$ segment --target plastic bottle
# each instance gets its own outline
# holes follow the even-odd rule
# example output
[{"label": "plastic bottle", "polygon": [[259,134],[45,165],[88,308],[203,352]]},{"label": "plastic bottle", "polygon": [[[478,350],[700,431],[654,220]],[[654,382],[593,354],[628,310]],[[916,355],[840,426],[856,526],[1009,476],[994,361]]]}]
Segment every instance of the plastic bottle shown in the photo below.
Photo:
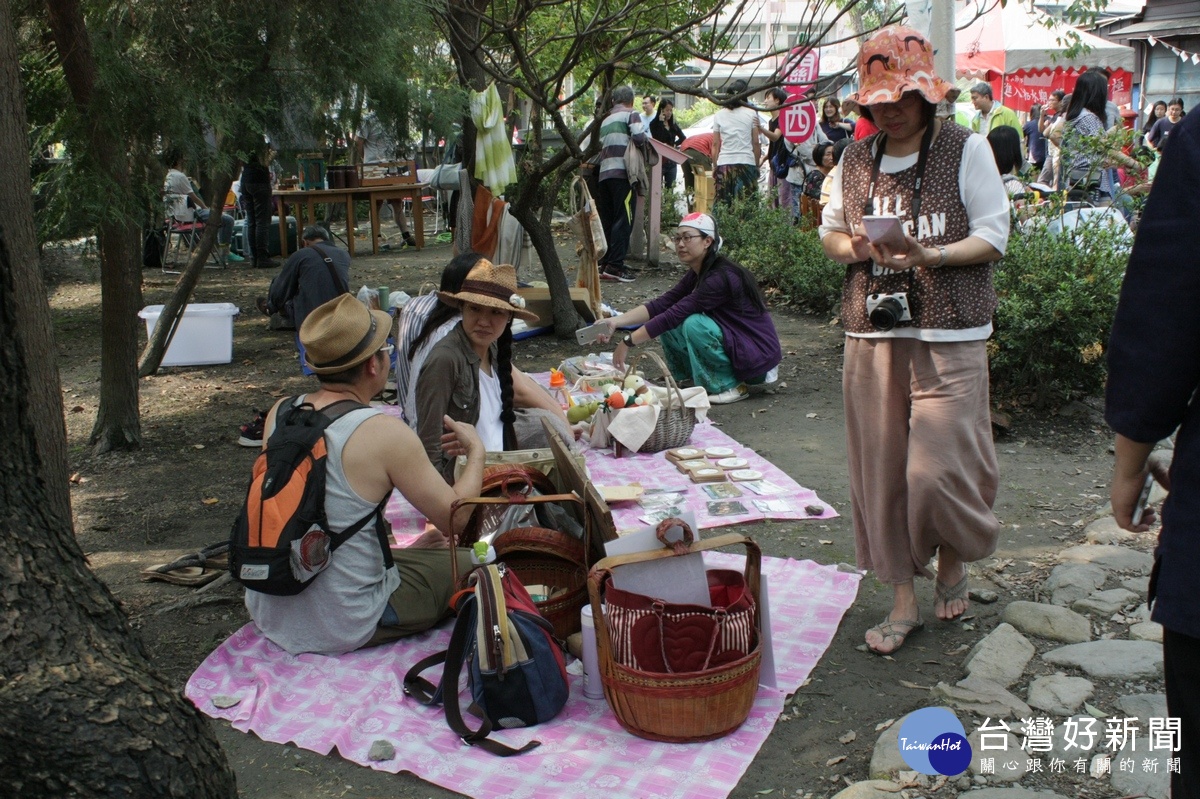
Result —
[{"label": "plastic bottle", "polygon": [[552,368],[550,374],[550,379],[549,383],[551,392],[564,410],[568,409],[575,404],[566,385],[565,375],[560,370]]},{"label": "plastic bottle", "polygon": [[494,562],[496,558],[496,554],[492,545],[486,542],[480,541],[473,544],[470,558],[473,565],[477,566],[486,565]]},{"label": "plastic bottle", "polygon": [[600,699],[604,698],[603,688],[598,659],[597,643],[592,606],[588,604],[581,609],[581,631],[582,643],[581,650],[584,673],[583,678],[583,693],[586,698],[593,699]]}]

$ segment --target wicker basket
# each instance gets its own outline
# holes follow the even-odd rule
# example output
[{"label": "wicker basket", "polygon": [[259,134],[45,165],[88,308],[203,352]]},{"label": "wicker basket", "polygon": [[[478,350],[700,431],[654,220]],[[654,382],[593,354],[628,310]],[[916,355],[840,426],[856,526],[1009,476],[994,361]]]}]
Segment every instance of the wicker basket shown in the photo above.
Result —
[{"label": "wicker basket", "polygon": [[[530,504],[561,502],[576,502],[584,519],[584,537],[582,541],[560,531],[541,527],[514,528],[496,536],[494,543],[497,561],[507,564],[525,586],[539,584],[566,590],[546,599],[535,603],[543,616],[554,625],[556,637],[563,639],[581,630],[580,611],[587,601],[587,574],[590,540],[590,520],[583,502],[576,494],[551,494],[513,499],[505,497],[482,497],[455,501],[452,506],[452,515],[459,507],[476,505],[503,506],[513,503]],[[460,584],[456,558],[451,558],[454,585]]]},{"label": "wicker basket", "polygon": [[637,451],[643,453],[654,453],[682,446],[687,443],[697,422],[695,410],[684,406],[683,396],[669,369],[659,355],[652,351],[645,351],[629,363],[625,374],[626,378],[636,373],[636,367],[642,357],[649,357],[660,367],[667,390],[667,401],[659,415],[653,432]]},{"label": "wicker basket", "polygon": [[543,616],[553,624],[556,637],[563,639],[581,630],[580,612],[587,601],[587,585],[586,544],[560,531],[538,527],[513,528],[497,536],[494,542],[497,560],[509,566],[526,587],[539,584],[564,590],[547,599],[535,603]]},{"label": "wicker basket", "polygon": [[[748,717],[757,692],[761,662],[761,641],[744,657],[724,665],[696,672],[667,674],[647,672],[621,665],[613,658],[613,646],[602,610],[604,588],[615,566],[675,556],[675,552],[666,548],[650,552],[604,558],[593,567],[587,580],[596,629],[599,663],[605,697],[621,725],[629,732],[640,737],[663,742],[699,742],[723,737],[738,728]],[[740,544],[746,546],[747,556],[745,574],[747,586],[759,607],[761,552],[757,544],[746,536],[727,534],[690,544],[685,551],[691,553]],[[755,626],[760,629],[760,620],[756,609]]]}]

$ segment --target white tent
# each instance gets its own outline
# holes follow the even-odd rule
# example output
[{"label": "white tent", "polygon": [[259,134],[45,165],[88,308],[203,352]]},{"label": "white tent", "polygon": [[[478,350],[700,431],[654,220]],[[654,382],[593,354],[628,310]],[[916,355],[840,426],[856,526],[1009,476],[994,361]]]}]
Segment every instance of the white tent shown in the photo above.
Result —
[{"label": "white tent", "polygon": [[[1022,71],[1065,70],[1099,67],[1132,71],[1134,67],[1134,50],[1130,47],[1110,42],[1092,34],[1078,30],[1037,10],[1026,6],[1023,0],[1010,0],[1002,7],[998,0],[968,0],[956,17],[956,70],[959,75],[993,78]],[[1077,35],[1085,46],[1084,51],[1072,58],[1064,57],[1064,50],[1075,41]]]}]

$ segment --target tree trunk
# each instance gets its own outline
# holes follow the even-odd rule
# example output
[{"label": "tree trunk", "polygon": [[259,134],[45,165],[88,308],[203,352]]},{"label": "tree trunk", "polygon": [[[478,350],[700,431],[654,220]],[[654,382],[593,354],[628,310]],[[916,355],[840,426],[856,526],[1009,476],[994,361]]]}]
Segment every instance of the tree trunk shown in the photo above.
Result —
[{"label": "tree trunk", "polygon": [[[46,292],[39,264],[33,218],[29,161],[24,155],[29,152],[24,100],[9,0],[0,0],[0,141],[11,145],[0,149],[20,157],[0,158],[0,220],[4,220],[3,238],[14,259],[13,284],[17,297],[42,298]],[[25,349],[23,355],[30,370],[31,393],[28,397],[30,419],[37,440],[40,471],[37,479],[46,486],[48,509],[52,516],[65,520],[71,519],[63,407],[52,324],[47,304],[43,302],[20,302],[15,309],[20,326],[31,333],[23,342]]]},{"label": "tree trunk", "polygon": [[[97,452],[140,446],[141,439],[137,384],[138,312],[142,306],[141,279],[141,233],[138,219],[107,219],[100,222],[97,231],[101,268],[101,383],[99,407],[91,438]],[[77,0],[47,0],[48,20],[67,84],[88,133],[84,146],[118,197],[129,193],[132,163],[123,143],[112,138],[103,118],[108,112],[103,102],[95,102],[97,70],[82,11]]]},{"label": "tree trunk", "polygon": [[155,373],[159,367],[181,319],[187,303],[200,279],[216,240],[217,233],[221,225],[221,218],[215,210],[221,208],[232,183],[233,171],[219,175],[216,181],[215,189],[207,203],[213,210],[200,241],[185,269],[180,276],[172,293],[164,305],[157,324],[138,365],[138,377],[146,377]]},{"label": "tree trunk", "polygon": [[513,204],[510,209],[514,217],[526,230],[542,264],[549,290],[556,336],[565,338],[573,335],[575,330],[581,326],[581,319],[570,297],[570,286],[563,269],[549,225],[544,224],[538,213],[540,209],[524,202],[526,195],[522,192],[517,203]]},{"label": "tree trunk", "polygon": [[[192,704],[151,671],[146,655],[108,589],[88,570],[59,495],[66,487],[65,472],[42,455],[65,451],[65,432],[60,416],[54,425],[44,421],[48,411],[33,399],[60,393],[59,384],[37,385],[54,373],[35,360],[54,361],[44,289],[25,290],[34,261],[31,204],[18,207],[0,194],[6,213],[0,233],[0,447],[6,455],[0,459],[0,584],[5,606],[0,626],[0,782],[13,797],[208,797],[230,799],[236,796],[236,780],[206,720]],[[11,102],[17,68],[9,0],[0,0],[0,152],[26,154],[24,105]],[[4,186],[4,190],[32,194],[27,172],[23,183]]]}]

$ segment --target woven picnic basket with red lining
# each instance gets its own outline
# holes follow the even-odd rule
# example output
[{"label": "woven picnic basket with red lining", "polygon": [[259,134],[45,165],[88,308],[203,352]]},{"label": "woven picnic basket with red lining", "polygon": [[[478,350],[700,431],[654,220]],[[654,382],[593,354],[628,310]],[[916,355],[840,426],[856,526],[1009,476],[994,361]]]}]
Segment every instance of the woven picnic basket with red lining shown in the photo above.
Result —
[{"label": "woven picnic basket with red lining", "polygon": [[[588,587],[596,630],[601,676],[605,698],[622,726],[634,735],[652,740],[667,742],[697,742],[723,737],[738,728],[748,717],[757,692],[761,662],[760,622],[758,613],[761,570],[761,550],[753,540],[741,535],[729,534],[691,543],[691,531],[684,526],[687,543],[676,548],[605,558],[594,565],[589,574]],[[642,562],[741,544],[746,548],[745,582],[755,606],[753,647],[748,654],[698,671],[675,673],[648,672],[624,665],[615,659],[611,628],[602,612],[605,590],[612,576],[612,569],[624,564]]]}]

